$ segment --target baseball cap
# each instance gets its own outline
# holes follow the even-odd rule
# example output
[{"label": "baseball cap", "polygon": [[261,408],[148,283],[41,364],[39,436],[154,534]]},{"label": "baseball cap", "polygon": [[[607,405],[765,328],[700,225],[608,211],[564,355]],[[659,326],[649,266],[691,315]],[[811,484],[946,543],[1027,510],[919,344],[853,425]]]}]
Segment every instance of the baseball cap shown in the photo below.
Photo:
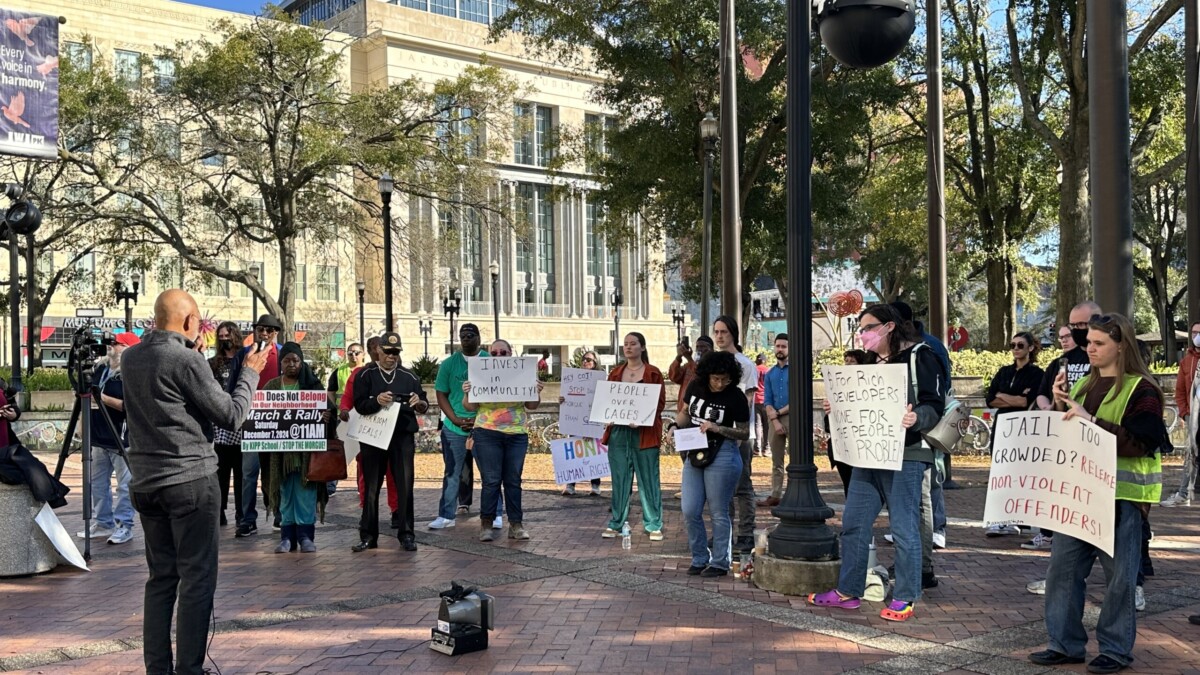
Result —
[{"label": "baseball cap", "polygon": [[381,337],[380,350],[394,349],[402,349],[402,343],[399,334],[395,332],[386,332]]},{"label": "baseball cap", "polygon": [[140,343],[140,338],[134,333],[126,331],[126,332],[117,333],[114,337],[114,340],[119,344],[129,347],[136,345]]},{"label": "baseball cap", "polygon": [[470,334],[472,333],[477,336],[480,335],[480,331],[477,325],[473,323],[465,323],[460,326],[459,331],[459,335]]}]

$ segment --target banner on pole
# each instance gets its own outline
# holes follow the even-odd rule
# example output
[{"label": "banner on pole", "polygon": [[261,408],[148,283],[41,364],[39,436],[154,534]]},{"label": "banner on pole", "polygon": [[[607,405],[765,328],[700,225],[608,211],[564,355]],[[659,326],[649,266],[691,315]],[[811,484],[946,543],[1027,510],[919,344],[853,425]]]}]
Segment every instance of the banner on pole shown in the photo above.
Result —
[{"label": "banner on pole", "polygon": [[830,408],[830,434],[835,460],[855,467],[875,469],[901,470],[903,461],[905,430],[901,423],[907,407],[908,367],[902,364],[888,364],[865,366],[821,366]]},{"label": "banner on pole", "polygon": [[59,96],[59,25],[57,17],[23,11],[0,8],[0,91],[0,154],[52,159],[57,156]]},{"label": "banner on pole", "polygon": [[241,448],[243,452],[322,452],[327,449],[325,425],[321,418],[328,405],[328,394],[323,391],[299,390],[257,390],[255,394],[250,414],[242,427],[243,433]]},{"label": "banner on pole", "polygon": [[1019,524],[1044,528],[1090,543],[1111,556],[1113,551],[1115,527],[1116,457],[1116,436],[1078,417],[1063,421],[1061,412],[1034,411],[1008,414],[998,420],[993,435],[993,447],[984,517],[985,525]]}]

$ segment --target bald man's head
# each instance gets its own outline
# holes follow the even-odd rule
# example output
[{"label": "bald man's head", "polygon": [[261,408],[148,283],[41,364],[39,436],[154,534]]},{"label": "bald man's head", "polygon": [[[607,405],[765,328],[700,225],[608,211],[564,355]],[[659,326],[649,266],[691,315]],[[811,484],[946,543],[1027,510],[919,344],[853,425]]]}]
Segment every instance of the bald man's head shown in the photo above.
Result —
[{"label": "bald man's head", "polygon": [[200,330],[200,318],[198,305],[191,295],[180,289],[170,289],[161,293],[154,302],[156,329],[173,331],[181,334],[189,340],[197,340]]}]

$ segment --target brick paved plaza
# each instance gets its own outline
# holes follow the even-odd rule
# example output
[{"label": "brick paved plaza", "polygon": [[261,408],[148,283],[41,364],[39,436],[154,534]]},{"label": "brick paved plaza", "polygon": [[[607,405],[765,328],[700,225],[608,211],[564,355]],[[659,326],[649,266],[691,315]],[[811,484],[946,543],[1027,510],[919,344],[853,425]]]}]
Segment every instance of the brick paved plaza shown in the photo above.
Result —
[{"label": "brick paved plaza", "polygon": [[[635,535],[632,552],[599,536],[607,516],[607,481],[605,498],[561,497],[550,483],[526,484],[525,509],[532,542],[478,543],[476,521],[460,517],[458,528],[436,533],[422,527],[435,513],[437,490],[432,475],[417,483],[418,553],[402,553],[395,539],[381,540],[381,549],[353,555],[348,548],[357,540],[358,502],[348,490],[331,499],[327,523],[318,526],[317,555],[272,555],[276,539],[267,527],[254,537],[235,541],[232,527],[224,529],[211,658],[224,674],[456,672],[855,673],[943,673],[1028,674],[1054,671],[1028,663],[1025,654],[1044,645],[1042,597],[1026,593],[1023,586],[1043,574],[1049,553],[1021,551],[1016,537],[985,539],[978,522],[983,510],[985,469],[956,468],[956,478],[968,488],[946,493],[950,518],[949,548],[935,555],[941,586],[926,593],[914,620],[896,625],[879,619],[877,602],[857,612],[809,608],[800,598],[777,595],[731,579],[708,580],[683,574],[689,563],[677,500],[666,503],[666,540],[657,544]],[[91,574],[63,566],[46,575],[0,581],[0,672],[111,674],[141,672],[141,604],[145,570],[141,532],[132,543],[118,547],[95,541]],[[1200,674],[1200,627],[1188,625],[1186,615],[1200,613],[1200,508],[1153,509],[1155,576],[1146,583],[1148,609],[1139,615],[1134,673]],[[451,658],[431,651],[426,643],[436,619],[437,595],[453,578],[481,588],[497,597],[496,628],[488,651]],[[75,490],[59,515],[72,533],[80,529],[79,466],[75,457],[64,478]],[[842,494],[833,472],[822,471],[822,490],[837,510]],[[1088,617],[1095,623],[1103,575],[1098,566],[1092,577]],[[756,486],[767,485],[768,460],[756,460]],[[759,510],[759,528],[774,523],[767,510]],[[892,551],[881,545],[880,561],[889,564]],[[1168,466],[1168,485],[1175,482],[1178,464]],[[677,485],[664,485],[665,495],[677,491]],[[1059,670],[1083,673],[1083,665]]]}]

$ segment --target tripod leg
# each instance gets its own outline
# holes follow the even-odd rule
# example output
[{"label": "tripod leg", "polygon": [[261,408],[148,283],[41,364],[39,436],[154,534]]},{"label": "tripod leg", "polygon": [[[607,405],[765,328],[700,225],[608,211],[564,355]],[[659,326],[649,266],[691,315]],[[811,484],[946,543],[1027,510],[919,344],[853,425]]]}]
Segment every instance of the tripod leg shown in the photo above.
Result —
[{"label": "tripod leg", "polygon": [[59,456],[54,474],[55,479],[60,479],[66,461],[70,454],[70,448],[74,435],[75,429],[80,417],[81,406],[80,405],[80,398],[76,395],[62,448]]},{"label": "tripod leg", "polygon": [[[92,479],[92,452],[91,429],[91,414],[84,415],[81,413],[80,418],[82,425],[82,431],[83,443],[81,452],[82,456],[83,478],[82,482],[83,490],[83,514],[85,541],[84,560],[91,561],[91,537],[92,533],[91,524],[93,514]],[[84,404],[78,402],[86,398],[87,400],[86,406],[90,414],[91,402],[90,395],[76,399],[82,411]]]}]

